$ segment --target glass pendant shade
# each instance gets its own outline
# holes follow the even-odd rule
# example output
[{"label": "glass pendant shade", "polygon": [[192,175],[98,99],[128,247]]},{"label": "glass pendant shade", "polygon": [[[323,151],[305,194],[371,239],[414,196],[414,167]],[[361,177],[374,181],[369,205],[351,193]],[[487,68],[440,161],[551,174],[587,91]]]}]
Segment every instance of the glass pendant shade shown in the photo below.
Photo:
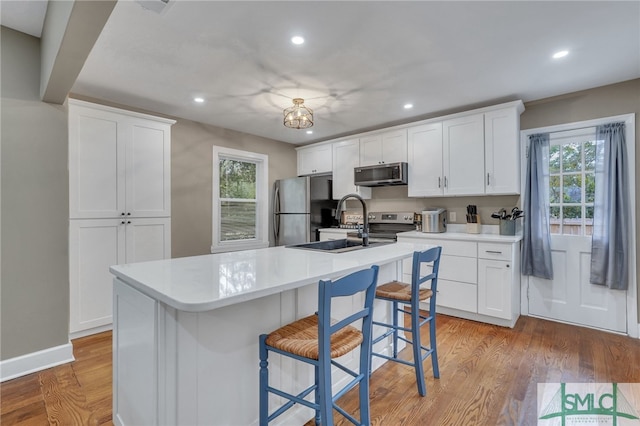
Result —
[{"label": "glass pendant shade", "polygon": [[287,127],[297,129],[305,129],[313,126],[313,111],[304,105],[304,99],[300,98],[296,98],[292,100],[294,105],[284,110],[284,125]]}]

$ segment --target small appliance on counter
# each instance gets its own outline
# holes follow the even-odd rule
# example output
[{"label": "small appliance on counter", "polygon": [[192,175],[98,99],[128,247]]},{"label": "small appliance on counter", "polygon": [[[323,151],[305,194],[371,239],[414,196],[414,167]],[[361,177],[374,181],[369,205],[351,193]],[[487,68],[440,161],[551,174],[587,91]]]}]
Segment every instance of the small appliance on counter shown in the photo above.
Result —
[{"label": "small appliance on counter", "polygon": [[427,208],[421,212],[421,231],[424,233],[439,233],[446,232],[446,214],[447,210],[443,208]]}]

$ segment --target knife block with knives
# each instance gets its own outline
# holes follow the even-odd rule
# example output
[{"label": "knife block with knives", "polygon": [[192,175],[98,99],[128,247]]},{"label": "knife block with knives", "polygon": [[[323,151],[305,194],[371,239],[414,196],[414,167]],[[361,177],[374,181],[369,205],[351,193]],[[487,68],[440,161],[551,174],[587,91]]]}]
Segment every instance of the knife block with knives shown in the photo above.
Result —
[{"label": "knife block with knives", "polygon": [[466,229],[467,233],[476,234],[481,233],[481,224],[480,217],[477,211],[477,206],[473,205],[468,205],[467,210],[466,219],[467,217]]}]

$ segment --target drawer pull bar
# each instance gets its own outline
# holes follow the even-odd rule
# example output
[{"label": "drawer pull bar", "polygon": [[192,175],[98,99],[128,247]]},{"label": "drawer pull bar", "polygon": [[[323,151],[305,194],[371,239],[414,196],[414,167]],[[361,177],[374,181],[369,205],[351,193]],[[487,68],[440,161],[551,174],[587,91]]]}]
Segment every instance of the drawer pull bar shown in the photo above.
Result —
[{"label": "drawer pull bar", "polygon": [[502,252],[500,251],[496,251],[486,250],[486,253],[498,254],[502,254]]}]

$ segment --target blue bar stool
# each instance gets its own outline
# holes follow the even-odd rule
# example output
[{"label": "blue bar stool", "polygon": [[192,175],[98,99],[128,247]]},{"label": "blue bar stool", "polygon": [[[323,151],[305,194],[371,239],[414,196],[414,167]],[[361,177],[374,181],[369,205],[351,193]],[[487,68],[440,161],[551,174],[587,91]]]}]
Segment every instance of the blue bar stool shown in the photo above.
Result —
[{"label": "blue bar stool", "polygon": [[[393,356],[372,352],[372,356],[376,356],[414,367],[419,394],[425,397],[426,391],[424,376],[423,362],[427,357],[431,356],[434,377],[439,379],[439,373],[436,344],[436,299],[439,264],[441,252],[441,247],[437,247],[421,252],[414,252],[411,284],[394,281],[378,286],[375,298],[392,302],[392,311],[393,323],[389,324],[374,321],[373,324],[387,328],[384,334],[374,339],[372,345],[393,334]],[[398,358],[398,343],[399,339],[413,346],[413,362]],[[428,322],[430,326],[430,348],[422,346],[420,338],[420,327]],[[405,327],[398,324],[398,313],[411,314],[411,327]],[[430,298],[429,315],[425,316],[420,313],[419,302]],[[425,276],[420,276],[421,264],[432,263],[432,272]],[[398,334],[399,330],[412,333],[412,341]],[[425,288],[419,286],[427,281],[431,281],[431,288]],[[406,310],[406,306],[410,306],[410,311]]]},{"label": "blue bar stool", "polygon": [[[262,334],[259,338],[260,369],[259,378],[259,403],[260,425],[264,426],[296,404],[304,405],[315,410],[315,425],[333,426],[333,408],[356,425],[370,425],[369,398],[369,376],[371,357],[372,310],[379,267],[374,265],[369,269],[358,271],[334,281],[320,280],[318,290],[318,312],[277,329],[269,334]],[[269,386],[268,355],[270,351],[313,365],[315,370],[315,383],[295,396]],[[350,296],[365,291],[365,299],[363,308],[345,318],[335,319],[331,317],[331,302],[334,297]],[[360,423],[336,404],[337,399],[359,384]],[[333,397],[331,374],[332,364],[354,378]],[[353,371],[334,360],[360,347],[359,364],[359,372]],[[289,400],[269,415],[269,393],[274,394]],[[360,330],[350,324],[362,320]],[[314,392],[314,402],[303,399]]]}]

